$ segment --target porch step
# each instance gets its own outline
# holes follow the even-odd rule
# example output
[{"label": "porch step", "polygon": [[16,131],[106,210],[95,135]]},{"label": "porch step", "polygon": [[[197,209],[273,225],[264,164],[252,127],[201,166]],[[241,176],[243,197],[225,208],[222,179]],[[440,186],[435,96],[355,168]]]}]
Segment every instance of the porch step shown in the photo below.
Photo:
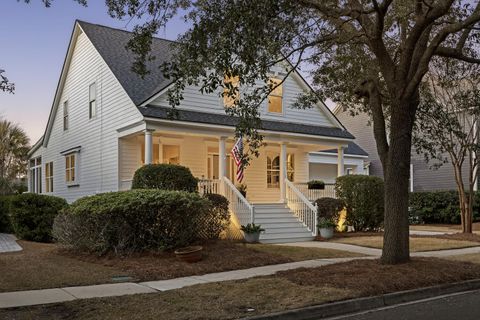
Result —
[{"label": "porch step", "polygon": [[283,243],[292,242],[309,241],[313,239],[312,232],[305,227],[285,204],[277,203],[270,204],[254,204],[255,212],[255,224],[261,224],[265,231],[265,232],[261,234],[260,241],[263,243]]}]

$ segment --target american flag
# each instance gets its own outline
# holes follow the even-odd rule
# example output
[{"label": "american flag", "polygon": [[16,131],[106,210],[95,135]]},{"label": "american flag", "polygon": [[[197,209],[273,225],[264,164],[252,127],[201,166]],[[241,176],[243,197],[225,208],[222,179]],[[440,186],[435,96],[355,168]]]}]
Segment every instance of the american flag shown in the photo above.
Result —
[{"label": "american flag", "polygon": [[243,142],[241,137],[240,137],[232,148],[231,153],[235,161],[237,168],[236,176],[237,182],[241,183],[243,179],[244,175],[244,171],[242,162],[243,150]]}]

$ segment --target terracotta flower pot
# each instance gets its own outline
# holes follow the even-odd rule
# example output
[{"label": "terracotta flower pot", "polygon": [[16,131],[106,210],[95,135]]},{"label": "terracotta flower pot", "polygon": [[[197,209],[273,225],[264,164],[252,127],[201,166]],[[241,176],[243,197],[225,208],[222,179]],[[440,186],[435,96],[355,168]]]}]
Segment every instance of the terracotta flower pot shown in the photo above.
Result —
[{"label": "terracotta flower pot", "polygon": [[201,246],[188,246],[190,247],[180,248],[178,249],[174,252],[177,258],[185,262],[192,263],[202,260],[202,253],[203,247]]}]

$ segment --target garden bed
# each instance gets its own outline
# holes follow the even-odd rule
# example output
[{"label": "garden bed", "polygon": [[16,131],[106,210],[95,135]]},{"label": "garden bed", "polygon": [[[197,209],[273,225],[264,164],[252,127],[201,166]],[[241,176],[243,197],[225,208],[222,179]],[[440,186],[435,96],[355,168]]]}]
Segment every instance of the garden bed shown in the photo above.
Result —
[{"label": "garden bed", "polygon": [[190,319],[194,317],[198,319],[235,319],[346,299],[380,294],[480,278],[480,266],[474,264],[430,258],[414,259],[409,263],[392,266],[381,265],[377,260],[359,260],[316,268],[285,271],[273,276],[234,281],[198,285],[160,293],[73,301],[59,304],[0,310],[0,319],[103,319],[107,320],[120,319]]},{"label": "garden bed", "polygon": [[44,244],[25,241],[20,241],[23,251],[15,253],[0,254],[0,273],[9,276],[0,278],[0,292],[96,284],[123,281],[142,281],[166,279],[217,272],[240,269],[312,259],[360,256],[349,252],[316,248],[298,248],[259,244],[249,245],[228,241],[211,242],[204,245],[204,259],[198,263],[190,264],[177,260],[173,252],[135,254],[127,257],[120,257],[109,255],[101,257],[94,255],[80,254],[65,250],[54,244]]}]

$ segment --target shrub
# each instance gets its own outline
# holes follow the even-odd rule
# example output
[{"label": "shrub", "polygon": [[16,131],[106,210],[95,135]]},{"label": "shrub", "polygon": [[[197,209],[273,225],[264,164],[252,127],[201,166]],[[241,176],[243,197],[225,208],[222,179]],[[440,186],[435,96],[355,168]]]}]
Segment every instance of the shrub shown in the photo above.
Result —
[{"label": "shrub", "polygon": [[54,219],[61,210],[68,206],[67,202],[62,198],[51,196],[29,193],[26,193],[18,195],[12,196],[10,203],[10,213],[13,229],[17,237],[27,240],[41,242],[50,242],[52,239],[52,227]]},{"label": "shrub", "polygon": [[[409,202],[409,219],[411,224],[431,224],[435,223],[442,224],[458,224],[461,222],[460,213],[459,200],[457,191],[436,191],[432,192],[416,192],[410,193]],[[476,192],[474,196],[473,217],[475,222],[479,220],[479,213],[480,193]]]},{"label": "shrub", "polygon": [[[54,236],[62,244],[79,250],[103,254],[111,251],[117,254],[126,254],[131,252],[148,250],[177,248],[188,245],[202,236],[202,229],[205,225],[204,220],[209,221],[212,210],[212,206],[209,200],[195,193],[180,191],[156,190],[133,190],[124,192],[114,192],[85,197],[74,202],[71,206],[55,219],[54,230]],[[213,234],[213,231],[207,231],[206,234]],[[218,231],[217,225],[214,230]]]},{"label": "shrub", "polygon": [[207,239],[218,239],[220,235],[228,226],[230,222],[229,203],[227,199],[223,196],[218,194],[208,193],[203,196],[211,202],[211,208],[209,212],[202,221],[203,226],[200,231],[200,237]]},{"label": "shrub", "polygon": [[317,209],[318,215],[318,219],[324,218],[327,219],[337,221],[339,217],[340,211],[342,211],[345,205],[343,200],[334,198],[324,197],[325,198],[320,198],[316,200]]},{"label": "shrub", "polygon": [[174,190],[192,192],[197,192],[197,179],[192,174],[189,168],[183,166],[170,164],[150,164],[143,166],[136,171],[132,182],[132,189],[151,189]]},{"label": "shrub", "polygon": [[347,224],[353,226],[356,231],[378,230],[382,226],[384,215],[384,184],[382,179],[377,177],[364,175],[349,175],[338,177],[336,181],[335,188],[336,194],[338,198],[344,201],[346,210],[346,220]]},{"label": "shrub", "polygon": [[308,189],[324,189],[325,187],[325,182],[321,180],[311,180],[307,182]]},{"label": "shrub", "polygon": [[9,233],[13,231],[11,224],[10,213],[10,206],[11,196],[0,196],[0,232],[7,233]]}]

